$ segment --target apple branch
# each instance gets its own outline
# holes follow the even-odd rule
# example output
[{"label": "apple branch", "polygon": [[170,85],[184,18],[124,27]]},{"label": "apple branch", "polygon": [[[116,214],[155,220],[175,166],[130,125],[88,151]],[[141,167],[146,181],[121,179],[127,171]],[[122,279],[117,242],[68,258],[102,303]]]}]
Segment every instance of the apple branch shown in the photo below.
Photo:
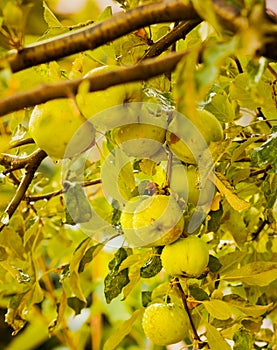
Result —
[{"label": "apple branch", "polygon": [[78,89],[81,83],[85,80],[90,82],[89,91],[94,91],[103,90],[111,86],[134,81],[146,80],[152,77],[171,72],[174,70],[179,62],[190,51],[186,51],[182,52],[169,54],[165,57],[148,59],[134,66],[121,68],[120,69],[99,74],[96,76],[90,76],[84,79],[77,79],[57,82],[52,84],[48,84],[42,85],[34,89],[7,97],[0,100],[0,116],[6,115],[8,113],[39,104],[53,99],[62,98],[66,98],[70,95],[75,95],[78,93]]},{"label": "apple branch", "polygon": [[[48,200],[56,196],[58,196],[66,192],[66,190],[65,189],[62,189],[58,190],[44,194],[38,195],[26,196],[25,199],[27,202],[28,203],[35,202],[41,200]],[[87,187],[99,184],[103,181],[100,179],[94,179],[96,180],[85,181],[84,183],[80,184],[83,187]]]},{"label": "apple branch", "polygon": [[207,342],[203,342],[200,338],[198,334],[197,330],[194,324],[190,310],[187,303],[187,299],[186,294],[185,294],[183,289],[179,280],[179,278],[175,278],[174,281],[174,282],[176,285],[182,300],[184,307],[189,319],[190,323],[194,336],[194,340],[198,343],[199,349],[204,349],[202,348],[207,347],[209,350],[209,346]]},{"label": "apple branch", "polygon": [[7,59],[12,71],[15,72],[43,63],[51,61],[77,53],[87,50],[93,50],[107,43],[141,28],[153,24],[158,23],[191,20],[200,20],[199,16],[193,7],[191,3],[185,4],[184,1],[177,0],[177,1],[160,2],[141,6],[126,12],[121,12],[104,21],[98,23],[85,28],[82,28],[71,33],[67,33],[54,38],[27,46],[18,52],[12,51],[8,54]]},{"label": "apple branch", "polygon": [[158,40],[152,45],[150,47],[142,57],[140,60],[141,61],[148,58],[154,57],[159,55],[166,50],[173,44],[177,41],[181,39],[185,39],[186,35],[199,24],[201,23],[201,19],[196,19],[194,20],[186,21],[182,22],[176,26],[173,30]]},{"label": "apple branch", "polygon": [[[20,183],[14,196],[10,202],[2,216],[0,228],[0,233],[4,228],[4,227],[8,225],[10,219],[19,205],[21,201],[24,197],[27,190],[34,176],[37,169],[43,160],[47,155],[43,150],[37,150],[28,157],[24,158],[25,162],[25,168],[26,171],[20,182]],[[22,163],[24,163],[23,159],[21,159]]]}]

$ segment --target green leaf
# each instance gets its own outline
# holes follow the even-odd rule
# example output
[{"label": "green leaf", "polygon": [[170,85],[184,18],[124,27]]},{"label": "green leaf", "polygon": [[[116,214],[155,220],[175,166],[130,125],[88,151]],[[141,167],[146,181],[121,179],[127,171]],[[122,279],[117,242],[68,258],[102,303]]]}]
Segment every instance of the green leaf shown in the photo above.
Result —
[{"label": "green leaf", "polygon": [[56,27],[58,28],[63,27],[62,23],[61,23],[50,9],[45,1],[43,1],[44,15],[44,19],[50,28],[52,27],[52,28]]},{"label": "green leaf", "polygon": [[207,293],[201,288],[197,285],[196,284],[194,285],[189,285],[189,287],[190,295],[197,301],[201,301],[208,300],[210,299]]},{"label": "green leaf", "polygon": [[226,341],[215,327],[207,323],[206,325],[205,323],[206,330],[206,334],[210,350],[231,350],[231,348],[229,344]]},{"label": "green leaf", "polygon": [[142,302],[142,306],[145,307],[151,302],[152,298],[152,291],[142,291],[141,296]]},{"label": "green leaf", "polygon": [[87,222],[91,219],[92,215],[92,211],[87,196],[86,198],[85,192],[82,186],[78,184],[68,183],[66,184],[68,184],[66,199],[66,203],[68,215],[69,215],[74,223],[82,223]]},{"label": "green leaf", "polygon": [[207,300],[203,301],[203,304],[205,308],[211,316],[217,319],[222,320],[227,320],[232,317],[233,312],[231,306],[230,308],[229,304],[223,301],[215,299],[211,299],[213,300]]},{"label": "green leaf", "polygon": [[77,298],[78,297],[69,297],[68,299],[67,297],[67,302],[68,306],[74,310],[75,312],[75,316],[79,314],[80,314],[81,310],[86,306],[86,302]]},{"label": "green leaf", "polygon": [[268,285],[277,279],[277,262],[264,262],[260,261],[258,262],[253,262],[245,265],[240,268],[237,268],[226,273],[221,275],[221,279],[229,281],[240,281],[248,285],[254,285],[262,287]]},{"label": "green leaf", "polygon": [[214,256],[210,254],[209,257],[209,261],[208,266],[209,270],[213,273],[218,272],[222,266],[222,265],[217,257]]},{"label": "green leaf", "polygon": [[101,243],[100,243],[87,249],[81,260],[79,264],[78,270],[78,274],[79,273],[83,272],[86,264],[92,261],[97,254],[103,249],[104,245]]},{"label": "green leaf", "polygon": [[243,327],[241,327],[234,333],[233,338],[234,342],[235,342],[233,350],[251,350],[255,340],[255,338],[254,336],[250,331]]},{"label": "green leaf", "polygon": [[120,264],[126,259],[128,255],[127,250],[123,248],[119,248],[116,252],[113,259],[110,261],[108,266],[110,271],[107,275],[104,280],[104,290],[105,296],[107,303],[109,303],[120,294],[123,288],[129,283],[128,270],[127,268],[119,272]]},{"label": "green leaf", "polygon": [[277,143],[277,129],[276,125],[273,129],[272,133],[267,141],[260,146],[262,147],[256,148],[255,148],[252,154],[252,156],[253,160],[257,163],[259,167],[263,167],[267,165],[271,165],[276,173],[277,173],[277,159],[276,155]]},{"label": "green leaf", "polygon": [[137,319],[141,317],[144,311],[144,308],[140,308],[133,312],[132,316],[127,320],[122,323],[112,334],[108,339],[104,345],[103,350],[113,350],[118,348],[118,346],[123,339],[131,332],[133,325]]},{"label": "green leaf", "polygon": [[217,94],[215,93],[210,99],[209,103],[205,104],[205,109],[209,111],[216,116],[217,119],[221,122],[229,122],[234,120],[235,118],[235,113],[233,107],[230,102],[227,95],[225,93],[221,94]]},{"label": "green leaf", "polygon": [[219,210],[209,212],[208,229],[209,232],[217,232],[219,229],[221,224],[221,220],[223,215],[223,208],[221,204]]},{"label": "green leaf", "polygon": [[142,266],[140,270],[140,274],[142,278],[149,278],[153,277],[159,273],[162,269],[162,265],[160,255],[162,249],[160,248],[162,247],[156,247],[158,248],[153,248],[153,256]]}]

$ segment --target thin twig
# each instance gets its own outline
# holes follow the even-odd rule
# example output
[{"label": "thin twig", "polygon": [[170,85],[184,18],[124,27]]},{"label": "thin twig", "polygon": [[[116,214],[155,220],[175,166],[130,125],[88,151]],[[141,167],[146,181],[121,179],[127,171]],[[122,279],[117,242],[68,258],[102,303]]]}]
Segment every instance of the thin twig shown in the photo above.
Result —
[{"label": "thin twig", "polygon": [[[28,203],[35,202],[41,200],[48,200],[56,196],[58,196],[66,192],[66,190],[64,189],[60,189],[46,194],[27,196],[26,195],[25,199]],[[101,179],[96,179],[94,180],[86,181],[80,185],[83,187],[87,187],[101,183]]]},{"label": "thin twig", "polygon": [[146,52],[141,58],[139,61],[140,62],[145,59],[157,56],[159,55],[166,50],[177,41],[181,39],[185,39],[186,35],[199,24],[201,23],[201,19],[195,19],[197,20],[186,21],[179,24],[170,32],[165,35],[157,41],[152,45],[150,47]]},{"label": "thin twig", "polygon": [[[3,215],[8,217],[8,221],[9,221],[17,208],[24,197],[27,190],[29,186],[32,181],[36,171],[42,161],[47,155],[43,150],[40,150],[36,151],[28,157],[28,163],[25,168],[26,170],[25,174],[22,178],[20,183],[14,196],[10,202]],[[8,224],[5,219],[5,223],[3,223],[0,227],[0,232],[2,231],[4,227]]]},{"label": "thin twig", "polygon": [[193,320],[192,317],[190,310],[187,303],[187,298],[182,287],[180,282],[178,278],[175,278],[174,282],[176,285],[182,300],[184,307],[189,319],[190,323],[194,335],[194,339],[198,344],[200,350],[206,346],[209,348],[208,343],[201,340],[199,336]]}]

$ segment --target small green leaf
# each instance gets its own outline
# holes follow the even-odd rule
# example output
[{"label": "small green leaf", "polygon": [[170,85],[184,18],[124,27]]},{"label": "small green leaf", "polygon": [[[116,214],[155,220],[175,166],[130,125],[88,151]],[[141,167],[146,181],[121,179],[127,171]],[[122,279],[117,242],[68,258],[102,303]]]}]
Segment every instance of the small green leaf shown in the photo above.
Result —
[{"label": "small green leaf", "polygon": [[211,300],[202,302],[204,306],[211,316],[217,319],[222,320],[227,320],[232,317],[233,311],[232,313],[232,309],[229,305],[229,304],[223,301],[215,299]]},{"label": "small green leaf", "polygon": [[87,222],[91,219],[92,215],[92,212],[88,199],[85,194],[83,187],[80,185],[67,182],[68,188],[67,186],[66,193],[66,205],[68,213],[74,223],[82,223]]},{"label": "small green leaf", "polygon": [[142,306],[145,307],[151,302],[152,298],[151,299],[152,295],[152,291],[142,291],[141,296],[142,302]]},{"label": "small green leaf", "polygon": [[123,288],[129,283],[128,270],[127,268],[119,272],[120,264],[126,259],[128,255],[127,250],[123,248],[119,248],[115,254],[113,259],[110,261],[108,266],[110,271],[104,280],[104,290],[105,296],[107,303],[109,303],[120,294]]},{"label": "small green leaf", "polygon": [[81,310],[86,306],[86,303],[82,300],[81,300],[76,297],[69,297],[67,300],[67,302],[68,306],[74,310],[76,315],[80,314]]},{"label": "small green leaf", "polygon": [[255,339],[254,335],[248,330],[243,327],[241,327],[234,333],[233,338],[234,342],[235,342],[233,350],[251,350],[254,343]]},{"label": "small green leaf", "polygon": [[221,221],[223,214],[223,208],[221,204],[219,210],[214,211],[210,211],[209,216],[208,227],[208,231],[211,232],[217,232],[220,227],[221,223]]},{"label": "small green leaf", "polygon": [[86,264],[92,261],[97,254],[103,249],[104,245],[101,243],[100,243],[87,249],[81,260],[79,264],[78,270],[78,274],[79,273],[83,272]]},{"label": "small green leaf", "polygon": [[112,334],[108,339],[104,345],[103,350],[113,350],[118,348],[118,346],[123,339],[131,332],[133,325],[136,320],[141,317],[144,311],[144,307],[133,312],[132,316],[127,320],[122,323]]},{"label": "small green leaf", "polygon": [[162,269],[162,265],[160,256],[157,250],[156,254],[154,251],[153,253],[154,255],[142,266],[140,270],[140,274],[142,278],[149,278],[153,277],[159,273]]},{"label": "small green leaf", "polygon": [[190,295],[197,301],[201,301],[208,300],[210,299],[207,293],[201,288],[197,285],[196,284],[194,285],[190,285],[189,287]]},{"label": "small green leaf", "polygon": [[277,159],[276,155],[277,143],[277,127],[273,127],[273,131],[268,140],[264,143],[259,148],[255,148],[252,154],[252,156],[253,160],[257,163],[259,167],[263,167],[267,165],[271,165],[276,173],[277,173]]}]

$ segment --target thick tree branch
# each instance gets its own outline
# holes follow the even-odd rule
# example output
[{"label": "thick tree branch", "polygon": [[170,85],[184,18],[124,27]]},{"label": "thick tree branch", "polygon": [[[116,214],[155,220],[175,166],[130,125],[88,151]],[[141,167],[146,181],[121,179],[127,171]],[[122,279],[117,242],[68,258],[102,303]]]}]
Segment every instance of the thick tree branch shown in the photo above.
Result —
[{"label": "thick tree branch", "polygon": [[[20,183],[14,196],[3,214],[2,219],[2,223],[0,227],[0,232],[7,225],[10,219],[19,205],[21,201],[24,197],[27,190],[34,176],[37,169],[43,160],[47,155],[43,150],[38,150],[28,157],[28,162],[25,167],[26,171]],[[5,218],[8,217],[8,220]],[[3,221],[4,217],[4,223]]]},{"label": "thick tree branch", "polygon": [[[185,52],[173,53],[161,58],[155,58],[146,60],[135,66],[123,68],[113,71],[103,73],[96,76],[91,76],[86,78],[90,84],[90,91],[94,91],[103,90],[110,86],[117,85],[123,83],[141,80],[146,80],[152,77],[172,72],[182,57],[186,55],[189,51],[183,51]],[[43,85],[37,88],[8,97],[0,100],[0,116],[14,111],[33,106],[57,98],[65,98],[71,95],[76,95],[78,91],[78,88],[85,79],[73,79],[75,80],[61,81],[47,85]]]},{"label": "thick tree branch", "polygon": [[54,60],[87,50],[92,50],[98,47],[143,27],[157,23],[170,22],[188,20],[201,20],[191,4],[185,4],[184,1],[174,1],[160,2],[146,5],[135,8],[127,12],[115,14],[114,16],[104,21],[91,26],[87,28],[82,28],[71,33],[58,36],[52,39],[27,46],[18,52],[11,52],[7,59],[13,72]]}]

